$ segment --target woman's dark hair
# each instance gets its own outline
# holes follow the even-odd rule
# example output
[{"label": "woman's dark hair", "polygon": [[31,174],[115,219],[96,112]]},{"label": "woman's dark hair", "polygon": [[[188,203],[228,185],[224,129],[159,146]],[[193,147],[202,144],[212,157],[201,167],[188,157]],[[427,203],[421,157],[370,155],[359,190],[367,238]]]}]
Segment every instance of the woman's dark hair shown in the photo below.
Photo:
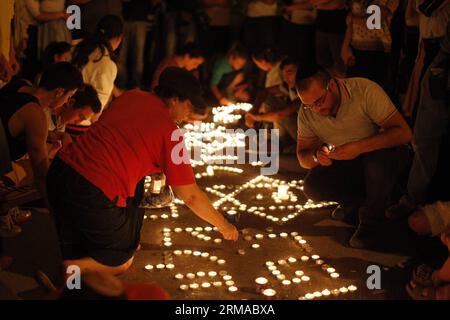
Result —
[{"label": "woman's dark hair", "polygon": [[237,57],[245,59],[249,58],[248,57],[248,52],[246,48],[240,44],[239,43],[235,43],[230,49],[227,54],[228,57]]},{"label": "woman's dark hair", "polygon": [[187,97],[179,93],[177,89],[172,87],[162,85],[158,85],[154,90],[154,93],[161,98],[164,99],[178,98],[180,101],[184,101],[188,99]]},{"label": "woman's dark hair", "polygon": [[70,52],[72,48],[70,44],[66,42],[62,41],[64,42],[52,42],[45,48],[42,60],[42,65],[43,69],[44,69],[55,62],[55,58],[54,60],[55,55],[61,55],[65,53]]},{"label": "woman's dark hair", "polygon": [[107,50],[109,55],[114,62],[117,62],[117,58],[112,49],[110,42],[111,39],[118,37],[123,33],[124,24],[121,18],[115,15],[107,15],[102,17],[97,25],[95,34],[92,36],[85,39],[76,46],[74,54],[73,63],[80,68],[82,68],[88,63],[90,54],[99,47],[102,55],[95,62],[101,61]]},{"label": "woman's dark hair", "polygon": [[74,101],[73,109],[79,109],[88,106],[91,108],[94,113],[99,113],[101,110],[101,103],[98,97],[97,90],[96,92],[95,88],[88,84],[84,84],[84,85],[83,89],[78,90],[73,97]]},{"label": "woman's dark hair", "polygon": [[39,87],[49,91],[59,88],[63,88],[66,92],[70,90],[79,89],[83,87],[83,78],[80,70],[75,66],[68,62],[61,62],[52,64],[45,69],[43,73],[39,83]]},{"label": "woman's dark hair", "polygon": [[177,49],[176,55],[181,56],[185,56],[183,55],[187,54],[192,58],[206,57],[202,48],[202,47],[195,43],[191,42],[189,43],[188,43],[182,48],[178,50]]},{"label": "woman's dark hair", "polygon": [[260,50],[256,50],[252,55],[253,59],[261,61],[262,60],[267,62],[273,64],[281,60],[283,58],[282,57],[278,52],[271,48],[267,48]]}]

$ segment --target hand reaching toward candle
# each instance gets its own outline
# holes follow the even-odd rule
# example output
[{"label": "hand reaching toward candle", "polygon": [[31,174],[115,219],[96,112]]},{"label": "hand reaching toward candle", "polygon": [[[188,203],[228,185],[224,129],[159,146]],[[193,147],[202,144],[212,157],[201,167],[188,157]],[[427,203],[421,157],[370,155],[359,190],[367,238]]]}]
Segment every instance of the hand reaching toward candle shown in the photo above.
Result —
[{"label": "hand reaching toward candle", "polygon": [[333,161],[334,160],[330,159],[329,153],[330,153],[326,147],[323,147],[319,150],[318,150],[316,154],[319,164],[323,166],[328,166],[332,165]]},{"label": "hand reaching toward candle", "polygon": [[227,223],[222,227],[218,227],[219,232],[220,232],[225,240],[231,240],[235,241],[238,240],[239,236],[239,233],[236,227],[233,225],[229,223]]},{"label": "hand reaching toward candle", "polygon": [[338,147],[336,147],[334,151],[328,153],[328,157],[335,160],[350,160],[354,159],[360,155],[361,153],[361,149],[358,143],[356,142],[351,142]]}]

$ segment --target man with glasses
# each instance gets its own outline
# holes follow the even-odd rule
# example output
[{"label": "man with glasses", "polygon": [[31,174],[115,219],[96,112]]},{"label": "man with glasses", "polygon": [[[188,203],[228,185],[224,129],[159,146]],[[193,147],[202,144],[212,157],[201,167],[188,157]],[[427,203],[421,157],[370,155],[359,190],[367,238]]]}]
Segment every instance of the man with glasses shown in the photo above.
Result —
[{"label": "man with glasses", "polygon": [[301,166],[311,170],[305,179],[304,192],[311,199],[318,201],[325,200],[338,202],[339,206],[332,213],[333,219],[346,220],[352,212],[358,212],[360,224],[350,240],[350,246],[357,248],[373,247],[376,243],[376,239],[380,234],[380,226],[389,197],[397,181],[398,176],[408,154],[407,149],[402,146],[411,140],[411,130],[382,88],[368,79],[360,78],[337,79],[332,77],[322,68],[318,66],[300,69],[296,78],[296,90],[303,104],[298,113],[298,134],[297,155]]}]

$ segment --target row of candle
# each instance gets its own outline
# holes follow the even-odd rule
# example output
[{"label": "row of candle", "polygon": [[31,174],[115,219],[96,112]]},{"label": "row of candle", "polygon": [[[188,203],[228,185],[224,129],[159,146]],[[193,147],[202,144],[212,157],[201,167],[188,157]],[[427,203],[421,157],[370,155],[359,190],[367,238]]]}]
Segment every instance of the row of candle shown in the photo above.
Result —
[{"label": "row of candle", "polygon": [[227,106],[223,106],[217,107],[212,109],[213,117],[213,121],[216,123],[221,123],[225,124],[230,123],[234,123],[243,117],[240,115],[234,115],[233,113],[237,111],[243,111],[247,112],[251,110],[253,106],[251,104],[245,103],[235,103],[237,104],[232,104]]},{"label": "row of candle", "polygon": [[325,289],[321,291],[316,291],[312,293],[308,293],[301,297],[299,297],[299,300],[311,300],[324,297],[329,297],[330,295],[337,296],[341,294],[345,294],[355,292],[358,288],[354,285],[350,285],[347,287],[342,287],[338,289],[335,289],[331,290]]},{"label": "row of candle", "polygon": [[196,179],[200,179],[203,177],[207,177],[207,176],[211,177],[215,175],[215,171],[221,171],[230,172],[240,174],[244,173],[243,172],[243,170],[239,168],[230,167],[222,166],[216,166],[218,165],[211,166],[213,165],[208,165],[205,172],[201,173],[198,173],[195,175]]}]

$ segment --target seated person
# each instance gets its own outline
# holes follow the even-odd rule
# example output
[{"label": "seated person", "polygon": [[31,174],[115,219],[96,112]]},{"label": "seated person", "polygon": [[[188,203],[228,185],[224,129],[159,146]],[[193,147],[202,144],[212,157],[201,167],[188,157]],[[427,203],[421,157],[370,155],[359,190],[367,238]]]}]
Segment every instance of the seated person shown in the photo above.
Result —
[{"label": "seated person", "polygon": [[219,58],[214,65],[210,82],[210,88],[215,97],[220,105],[229,105],[235,102],[248,102],[250,99],[250,95],[248,91],[248,85],[246,82],[245,69],[248,58],[247,50],[239,44],[235,44],[229,51],[226,57]]},{"label": "seated person", "polygon": [[165,70],[161,75],[158,87],[155,88],[155,94],[138,90],[128,91],[114,101],[96,124],[88,131],[67,147],[60,151],[50,167],[47,178],[48,195],[59,235],[64,266],[78,265],[83,273],[87,271],[117,274],[125,272],[130,266],[140,242],[140,235],[145,209],[139,208],[144,190],[145,177],[152,174],[163,172],[176,195],[199,217],[218,228],[226,240],[236,240],[239,236],[237,229],[224,218],[210,203],[205,193],[197,186],[183,138],[183,133],[176,124],[186,119],[195,107],[201,109],[205,108],[200,84],[194,76],[184,69],[171,67]]},{"label": "seated person", "polygon": [[49,158],[46,144],[48,133],[48,126],[44,109],[49,108],[59,108],[69,100],[83,84],[82,76],[79,70],[68,62],[62,62],[51,65],[45,70],[37,87],[32,87],[21,81],[11,83],[4,87],[0,93],[1,106],[0,111],[0,119],[6,132],[11,160],[16,161],[28,154],[33,174],[34,183],[44,199],[46,198],[45,179],[49,165]]},{"label": "seated person", "polygon": [[406,122],[381,87],[368,79],[360,78],[335,79],[327,71],[318,66],[304,67],[297,72],[296,89],[303,104],[298,113],[298,141],[297,154],[300,165],[307,169],[311,169],[305,179],[304,191],[308,198],[318,201],[335,201],[341,204],[332,214],[333,218],[342,219],[348,209],[358,209],[359,224],[349,243],[353,248],[365,248],[374,246],[382,236],[381,224],[389,197],[397,182],[399,174],[407,162],[404,158],[408,156],[407,148],[402,146],[411,140],[412,133]]},{"label": "seated person", "polygon": [[265,88],[273,87],[280,85],[283,81],[282,82],[281,70],[280,66],[282,61],[281,57],[271,48],[268,48],[264,50],[259,50],[252,55],[252,59],[255,64],[259,69],[265,73]]},{"label": "seated person", "polygon": [[[427,299],[450,300],[450,259],[449,257],[440,269],[434,270],[424,265],[417,267],[413,274],[413,278],[407,286],[407,291],[413,299]],[[419,235],[429,235],[436,236],[440,235],[441,240],[450,252],[450,202],[436,202],[422,207],[411,215],[408,222],[411,229]]]},{"label": "seated person", "polygon": [[[71,140],[70,137],[72,135],[77,136],[77,130],[72,128],[84,120],[89,119],[95,114],[101,112],[101,104],[96,91],[91,85],[85,84],[83,89],[77,91],[77,92],[65,105],[60,108],[51,110],[52,109],[46,109],[46,113],[49,126],[49,136],[48,141],[53,142],[56,140],[63,142],[67,139]],[[65,125],[73,125],[68,129]]]},{"label": "seated person", "polygon": [[152,84],[151,89],[154,90],[157,86],[159,82],[159,78],[164,70],[170,67],[175,67],[182,68],[186,70],[191,72],[197,70],[199,66],[205,62],[205,55],[202,49],[197,44],[193,43],[187,43],[184,48],[178,51],[175,55],[168,57],[161,61],[156,70],[153,76]]},{"label": "seated person", "polygon": [[268,96],[266,99],[265,106],[263,109],[267,112],[260,114],[247,113],[245,117],[247,127],[253,127],[255,122],[264,121],[274,123],[274,127],[280,129],[280,138],[287,134],[296,142],[297,140],[297,112],[300,105],[300,101],[295,90],[295,82],[298,65],[296,61],[290,58],[285,58],[280,64],[282,83],[268,88],[266,90]]}]

